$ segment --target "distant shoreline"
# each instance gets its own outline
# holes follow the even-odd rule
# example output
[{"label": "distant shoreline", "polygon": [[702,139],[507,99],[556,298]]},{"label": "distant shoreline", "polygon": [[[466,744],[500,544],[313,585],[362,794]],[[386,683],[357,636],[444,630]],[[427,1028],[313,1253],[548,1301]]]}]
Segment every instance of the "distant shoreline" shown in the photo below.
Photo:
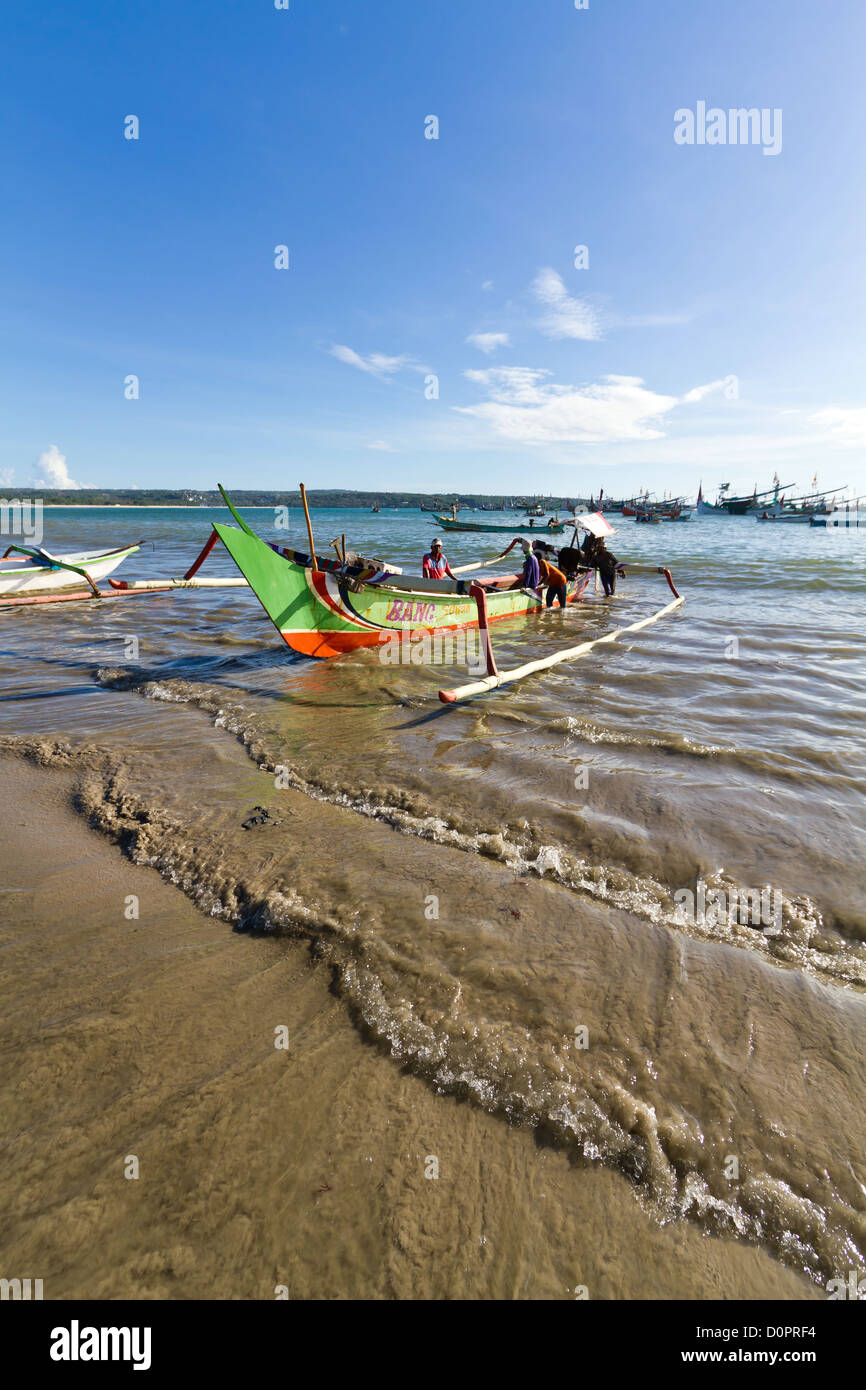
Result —
[{"label": "distant shoreline", "polygon": [[[181,510],[202,511],[211,510],[221,507],[220,503],[206,504],[143,503],[46,503],[42,504],[44,510],[55,509],[140,510]],[[250,504],[240,503],[242,510],[270,510],[290,504]],[[296,507],[300,511],[300,503]]]},{"label": "distant shoreline", "polygon": [[[306,501],[311,509],[348,508],[363,511],[425,511],[431,514],[450,510],[455,503],[460,509],[522,511],[540,507],[544,510],[571,510],[575,505],[584,506],[582,496],[539,496],[461,493],[447,496],[393,492],[371,492],[321,488],[307,490]],[[31,485],[17,490],[16,497],[41,502],[44,507],[96,508],[123,507],[198,510],[224,507],[224,501],[219,492],[209,490],[202,492],[167,489],[92,488],[76,490],[57,489],[41,485]],[[260,509],[283,507],[302,509],[301,493],[291,490],[239,488],[231,490],[231,499],[236,506]]]}]

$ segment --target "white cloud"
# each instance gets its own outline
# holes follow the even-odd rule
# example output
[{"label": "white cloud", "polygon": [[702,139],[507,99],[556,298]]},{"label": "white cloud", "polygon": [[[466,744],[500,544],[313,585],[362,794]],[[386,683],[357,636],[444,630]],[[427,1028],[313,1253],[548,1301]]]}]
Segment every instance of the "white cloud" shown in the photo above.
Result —
[{"label": "white cloud", "polygon": [[464,372],[465,378],[485,388],[490,399],[475,406],[457,408],[460,412],[487,423],[501,439],[528,444],[581,443],[613,443],[664,438],[666,419],[679,404],[698,400],[722,383],[712,383],[712,387],[698,387],[681,397],[649,391],[641,378],[622,375],[606,375],[599,383],[578,387],[551,382],[550,371],[519,367]]},{"label": "white cloud", "polygon": [[331,354],[339,360],[360,370],[384,379],[406,367],[416,367],[414,360],[407,356],[394,357],[379,353],[372,353],[365,357],[356,352],[348,346],[336,344],[330,350]]},{"label": "white cloud", "polygon": [[538,302],[547,308],[539,323],[540,329],[547,337],[595,340],[602,336],[598,315],[588,302],[570,297],[560,276],[552,268],[543,268],[537,275],[531,288]]},{"label": "white cloud", "polygon": [[473,333],[466,338],[466,342],[475,346],[485,354],[490,356],[497,348],[511,345],[509,335],[505,332],[487,332],[485,333]]},{"label": "white cloud", "polygon": [[544,378],[553,375],[549,370],[517,367],[503,367],[501,368],[475,369],[464,371],[465,378],[485,388],[493,400],[505,404],[541,404],[551,392],[566,391],[568,387],[540,386]]},{"label": "white cloud", "polygon": [[366,446],[368,449],[387,452],[395,452],[392,446],[384,440],[376,440],[371,442]]},{"label": "white cloud", "polygon": [[0,469],[0,486],[4,487],[11,487],[13,482],[14,470],[10,468],[5,469]]},{"label": "white cloud", "polygon": [[487,292],[492,291],[493,287],[493,280],[487,280],[481,284],[481,290]]},{"label": "white cloud", "polygon": [[39,486],[66,489],[79,489],[83,486],[69,476],[65,455],[61,454],[56,445],[52,445],[49,449],[41,454],[37,463],[34,476],[34,485]]},{"label": "white cloud", "polygon": [[833,441],[847,447],[866,447],[866,407],[828,407],[811,414],[809,420],[824,429]]},{"label": "white cloud", "polygon": [[690,404],[698,403],[711,394],[717,391],[724,389],[728,384],[729,378],[720,379],[692,389],[684,394],[681,399],[682,403]]}]

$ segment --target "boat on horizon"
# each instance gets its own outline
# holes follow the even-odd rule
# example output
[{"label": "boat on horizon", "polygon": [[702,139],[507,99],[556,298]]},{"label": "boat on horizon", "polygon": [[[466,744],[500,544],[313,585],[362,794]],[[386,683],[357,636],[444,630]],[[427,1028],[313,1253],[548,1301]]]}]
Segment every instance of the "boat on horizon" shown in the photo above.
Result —
[{"label": "boat on horizon", "polygon": [[551,534],[562,534],[565,529],[565,523],[558,520],[547,521],[543,526],[531,526],[519,528],[513,526],[468,522],[461,522],[440,514],[436,519],[445,531],[456,532],[469,532],[504,533],[512,535],[518,534],[522,530],[526,530],[540,532],[545,531]]}]

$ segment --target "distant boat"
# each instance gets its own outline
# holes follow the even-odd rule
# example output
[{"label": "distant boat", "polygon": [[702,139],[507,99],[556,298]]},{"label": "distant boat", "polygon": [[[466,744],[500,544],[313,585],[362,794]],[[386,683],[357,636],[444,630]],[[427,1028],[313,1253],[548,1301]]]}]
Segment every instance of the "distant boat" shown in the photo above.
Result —
[{"label": "distant boat", "polygon": [[551,534],[561,534],[565,528],[564,523],[552,520],[539,527],[523,528],[514,526],[485,524],[478,522],[461,522],[440,514],[436,519],[445,530],[452,532],[463,532],[506,533],[513,536],[524,529],[530,529],[538,533],[547,532]]},{"label": "distant boat", "polygon": [[796,523],[809,524],[815,514],[812,510],[791,510],[785,510],[766,512],[756,517],[757,522]]},{"label": "distant boat", "polygon": [[721,514],[724,510],[721,506],[707,502],[702,495],[702,483],[700,483],[696,504],[696,511],[698,515],[715,514]]}]

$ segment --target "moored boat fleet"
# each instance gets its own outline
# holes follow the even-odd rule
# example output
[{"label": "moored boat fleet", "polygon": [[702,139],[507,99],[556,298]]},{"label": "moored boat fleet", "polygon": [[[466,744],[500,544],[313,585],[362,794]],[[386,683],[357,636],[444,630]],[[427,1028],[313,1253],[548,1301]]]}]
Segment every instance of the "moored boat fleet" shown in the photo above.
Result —
[{"label": "moored boat fleet", "polygon": [[866,497],[845,496],[845,487],[819,489],[814,478],[811,491],[798,493],[791,484],[783,485],[776,476],[770,488],[759,490],[756,484],[751,494],[733,494],[728,483],[719,484],[715,503],[705,499],[701,483],[695,503],[690,503],[685,496],[657,495],[647,490],[628,498],[617,499],[604,496],[604,490],[587,498],[546,499],[506,499],[501,504],[470,502],[457,497],[444,504],[438,497],[433,504],[421,503],[420,510],[435,515],[437,524],[447,531],[509,531],[511,526],[478,517],[478,513],[495,512],[499,513],[520,512],[526,519],[526,527],[558,533],[568,527],[574,514],[590,512],[619,515],[640,524],[682,523],[690,521],[694,516],[749,517],[761,522],[812,524],[818,526],[859,526],[859,506],[866,503]]}]

